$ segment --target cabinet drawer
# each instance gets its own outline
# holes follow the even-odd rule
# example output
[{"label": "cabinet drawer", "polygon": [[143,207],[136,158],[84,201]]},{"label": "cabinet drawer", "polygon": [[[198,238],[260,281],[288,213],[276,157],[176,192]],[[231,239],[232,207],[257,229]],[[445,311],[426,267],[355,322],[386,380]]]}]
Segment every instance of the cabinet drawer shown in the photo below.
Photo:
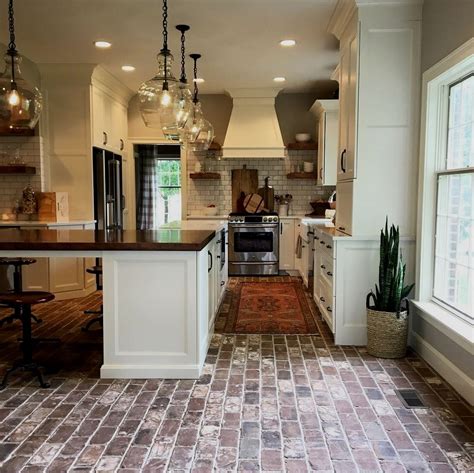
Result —
[{"label": "cabinet drawer", "polygon": [[320,264],[318,272],[319,272],[319,277],[324,281],[332,288],[333,282],[333,261],[331,257],[326,253],[322,253],[319,262]]},{"label": "cabinet drawer", "polygon": [[315,235],[315,251],[328,255],[329,258],[333,258],[333,238],[326,234],[321,234],[323,235],[318,235],[317,234],[318,238],[317,240]]}]

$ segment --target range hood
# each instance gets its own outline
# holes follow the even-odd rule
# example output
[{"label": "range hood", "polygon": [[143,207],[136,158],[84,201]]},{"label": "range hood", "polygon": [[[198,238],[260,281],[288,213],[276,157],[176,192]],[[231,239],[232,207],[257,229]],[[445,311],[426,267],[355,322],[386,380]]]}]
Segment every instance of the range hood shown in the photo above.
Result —
[{"label": "range hood", "polygon": [[240,158],[244,159],[255,158],[275,158],[280,159],[286,157],[286,150],[281,133],[275,107],[275,98],[281,89],[273,88],[269,89],[232,89],[227,91],[233,99],[233,107],[223,147],[223,158]]}]

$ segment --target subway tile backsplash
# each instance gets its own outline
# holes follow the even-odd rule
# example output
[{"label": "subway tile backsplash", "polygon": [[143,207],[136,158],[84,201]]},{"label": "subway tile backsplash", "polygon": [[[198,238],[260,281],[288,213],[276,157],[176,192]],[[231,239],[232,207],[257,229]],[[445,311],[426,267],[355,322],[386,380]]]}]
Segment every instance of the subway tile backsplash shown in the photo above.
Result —
[{"label": "subway tile backsplash", "polygon": [[0,219],[5,218],[14,218],[12,210],[16,200],[21,199],[23,190],[29,183],[36,192],[46,189],[42,147],[42,138],[38,136],[30,137],[0,137],[0,166],[8,165],[12,160],[17,149],[19,150],[19,156],[26,165],[36,167],[36,175],[31,175],[0,174]]},{"label": "subway tile backsplash", "polygon": [[[269,176],[270,180],[269,184],[274,188],[275,194],[291,194],[293,199],[290,205],[290,214],[297,215],[302,215],[312,212],[310,202],[321,199],[327,200],[336,187],[329,186],[317,186],[313,180],[293,179],[287,179],[286,175],[292,171],[294,166],[298,166],[305,161],[315,161],[314,151],[289,151],[288,157],[284,159],[229,159],[220,161],[208,159],[189,153],[188,158],[188,215],[201,213],[203,207],[213,204],[217,206],[219,215],[224,215],[230,212],[232,208],[231,198],[232,194],[231,183],[231,171],[247,165],[247,169],[257,169],[259,173],[259,186],[264,186],[264,177]],[[204,167],[204,161],[208,171],[220,173],[221,180],[193,180],[189,178],[189,173],[194,172],[197,159]]]}]

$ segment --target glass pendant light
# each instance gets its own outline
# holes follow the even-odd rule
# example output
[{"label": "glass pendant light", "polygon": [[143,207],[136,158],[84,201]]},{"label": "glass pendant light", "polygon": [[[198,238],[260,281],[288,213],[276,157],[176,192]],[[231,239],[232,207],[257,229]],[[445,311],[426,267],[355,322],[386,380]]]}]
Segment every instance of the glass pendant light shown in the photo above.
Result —
[{"label": "glass pendant light", "polygon": [[20,132],[32,129],[36,126],[42,109],[42,96],[38,88],[31,85],[23,78],[20,69],[21,57],[16,50],[14,20],[13,0],[9,0],[9,26],[10,40],[8,49],[5,55],[5,70],[0,76],[0,132],[4,133],[13,132]]},{"label": "glass pendant light", "polygon": [[188,120],[193,107],[192,94],[188,86],[187,81],[185,67],[185,33],[191,28],[187,25],[177,25],[176,29],[181,32],[181,74],[179,82],[177,85],[177,98],[173,107],[164,108],[160,116],[162,131],[167,138],[177,141],[181,139],[182,131]]},{"label": "glass pendant light", "polygon": [[147,127],[154,128],[162,128],[160,116],[171,112],[175,108],[178,95],[177,79],[172,74],[171,69],[173,58],[168,47],[168,41],[167,21],[168,13],[167,0],[163,0],[163,46],[160,52],[157,56],[158,64],[158,72],[153,78],[141,85],[138,91],[140,111],[144,122]]},{"label": "glass pendant light", "polygon": [[204,151],[208,149],[214,138],[214,129],[211,123],[204,118],[198,97],[197,72],[197,60],[201,58],[201,54],[191,54],[190,56],[194,62],[194,96],[193,101],[194,105],[183,135],[183,140],[192,151]]}]

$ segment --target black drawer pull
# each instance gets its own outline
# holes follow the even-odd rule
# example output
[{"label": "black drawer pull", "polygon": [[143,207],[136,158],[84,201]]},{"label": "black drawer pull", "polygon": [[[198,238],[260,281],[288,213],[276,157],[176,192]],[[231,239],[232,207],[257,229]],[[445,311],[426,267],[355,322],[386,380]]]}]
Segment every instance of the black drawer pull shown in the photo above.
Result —
[{"label": "black drawer pull", "polygon": [[225,281],[221,281],[221,284],[219,285],[224,286],[225,285]]},{"label": "black drawer pull", "polygon": [[316,240],[319,240],[319,237],[318,236],[314,236],[315,241]]},{"label": "black drawer pull", "polygon": [[321,267],[320,265],[321,269],[326,269],[325,265],[321,265]]},{"label": "black drawer pull", "polygon": [[321,241],[320,244],[325,245],[325,242],[323,241]]},{"label": "black drawer pull", "polygon": [[320,297],[320,301],[323,302],[325,302],[325,299],[322,297]]},{"label": "black drawer pull", "polygon": [[327,306],[327,311],[331,313],[332,311],[331,307],[329,306]]},{"label": "black drawer pull", "polygon": [[332,277],[333,275],[333,273],[329,271],[328,270],[327,275]]},{"label": "black drawer pull", "polygon": [[332,249],[332,246],[331,245],[327,245],[326,248],[328,249]]}]

